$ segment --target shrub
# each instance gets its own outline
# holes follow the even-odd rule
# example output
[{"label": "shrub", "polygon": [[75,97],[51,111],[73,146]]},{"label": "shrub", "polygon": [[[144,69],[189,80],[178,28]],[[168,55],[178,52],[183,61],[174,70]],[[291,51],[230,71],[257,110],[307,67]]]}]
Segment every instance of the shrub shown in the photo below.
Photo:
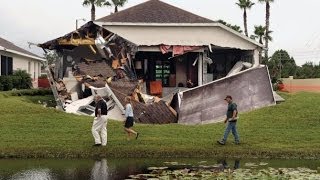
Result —
[{"label": "shrub", "polygon": [[40,95],[41,96],[48,95],[52,95],[52,90],[50,89],[26,89],[24,90],[15,90],[8,92],[11,96],[36,96]]},{"label": "shrub", "polygon": [[20,86],[21,78],[16,76],[0,76],[0,91],[7,91]]},{"label": "shrub", "polygon": [[32,80],[29,74],[24,70],[16,70],[13,75],[5,76],[0,76],[0,91],[9,91],[13,89],[30,89],[32,86]]},{"label": "shrub", "polygon": [[47,78],[47,74],[43,74],[38,78],[41,79],[46,79]]},{"label": "shrub", "polygon": [[19,77],[21,78],[19,86],[18,84],[16,88],[15,86],[14,88],[19,89],[30,89],[32,86],[32,80],[30,76],[30,74],[29,74],[24,70],[18,70],[14,72],[13,76]]}]

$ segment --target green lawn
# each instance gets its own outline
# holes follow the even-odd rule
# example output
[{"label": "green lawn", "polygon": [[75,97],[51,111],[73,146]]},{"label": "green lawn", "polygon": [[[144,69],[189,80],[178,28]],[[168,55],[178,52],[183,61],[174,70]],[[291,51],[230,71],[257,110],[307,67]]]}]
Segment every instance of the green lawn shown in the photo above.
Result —
[{"label": "green lawn", "polygon": [[[122,122],[108,121],[108,144],[106,148],[92,148],[93,140],[91,133],[92,118],[90,117],[68,114],[52,109],[45,108],[38,104],[36,97],[15,97],[0,93],[0,158],[75,158],[80,157],[84,158],[91,157],[218,157],[229,157],[250,158],[254,157],[263,158],[320,158],[320,94],[314,93],[300,93],[296,94],[281,94],[287,101],[279,105],[241,114],[238,128],[241,140],[241,145],[234,145],[231,133],[226,146],[217,145],[216,141],[221,138],[225,127],[224,123],[213,124],[209,125],[187,126],[177,124],[161,125],[148,125],[136,124],[134,128],[142,134],[138,140],[127,141],[122,126]],[[38,97],[43,100],[48,97]]]}]

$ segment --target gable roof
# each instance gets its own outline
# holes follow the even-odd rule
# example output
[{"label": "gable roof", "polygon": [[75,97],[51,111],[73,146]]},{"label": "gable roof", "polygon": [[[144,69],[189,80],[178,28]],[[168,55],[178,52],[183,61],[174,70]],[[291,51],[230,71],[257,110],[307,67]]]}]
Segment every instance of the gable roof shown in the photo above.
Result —
[{"label": "gable roof", "polygon": [[194,14],[190,12],[184,10],[163,2],[159,0],[150,0],[145,2],[124,10],[96,20],[98,22],[116,22],[137,23],[213,23],[214,21]]},{"label": "gable roof", "polygon": [[11,42],[7,40],[0,37],[0,47],[3,47],[5,51],[6,50],[12,52],[10,53],[15,53],[20,55],[25,56],[39,60],[43,60],[41,61],[45,60],[35,54],[32,53],[24,49],[17,46]]}]

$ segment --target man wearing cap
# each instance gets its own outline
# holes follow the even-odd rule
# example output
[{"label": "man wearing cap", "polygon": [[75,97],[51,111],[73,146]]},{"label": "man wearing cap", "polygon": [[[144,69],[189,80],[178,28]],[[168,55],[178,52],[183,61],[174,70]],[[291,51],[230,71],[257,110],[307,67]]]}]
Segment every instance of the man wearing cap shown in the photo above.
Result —
[{"label": "man wearing cap", "polygon": [[224,100],[228,103],[228,107],[226,115],[227,116],[224,122],[227,123],[228,123],[226,128],[225,131],[223,139],[219,141],[216,141],[221,145],[225,145],[228,136],[231,130],[234,136],[235,140],[235,144],[240,144],[239,137],[237,130],[236,125],[238,118],[238,114],[237,107],[236,102],[235,104],[232,100],[232,98],[229,94]]},{"label": "man wearing cap", "polygon": [[94,138],[95,142],[94,146],[106,146],[107,142],[107,131],[106,127],[107,121],[107,114],[108,112],[107,105],[106,101],[100,96],[99,95],[95,96],[96,105],[95,112],[95,116],[92,127],[92,134]]}]

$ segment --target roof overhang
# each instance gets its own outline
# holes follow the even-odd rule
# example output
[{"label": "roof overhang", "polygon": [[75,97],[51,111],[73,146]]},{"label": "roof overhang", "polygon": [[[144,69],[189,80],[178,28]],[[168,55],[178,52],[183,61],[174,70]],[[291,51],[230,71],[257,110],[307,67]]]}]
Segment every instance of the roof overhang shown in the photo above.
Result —
[{"label": "roof overhang", "polygon": [[39,57],[33,56],[23,53],[19,52],[14,50],[8,49],[2,46],[0,46],[0,50],[3,51],[15,54],[26,57],[31,58],[35,60],[42,61],[42,62],[47,60],[44,59]]},{"label": "roof overhang", "polygon": [[220,23],[133,23],[111,22],[93,22],[96,24],[108,30],[139,46],[152,46],[161,44],[172,45],[200,46],[206,46],[212,44],[217,46],[226,47],[236,48],[241,49],[251,49],[264,48],[263,45],[232,29]]}]

